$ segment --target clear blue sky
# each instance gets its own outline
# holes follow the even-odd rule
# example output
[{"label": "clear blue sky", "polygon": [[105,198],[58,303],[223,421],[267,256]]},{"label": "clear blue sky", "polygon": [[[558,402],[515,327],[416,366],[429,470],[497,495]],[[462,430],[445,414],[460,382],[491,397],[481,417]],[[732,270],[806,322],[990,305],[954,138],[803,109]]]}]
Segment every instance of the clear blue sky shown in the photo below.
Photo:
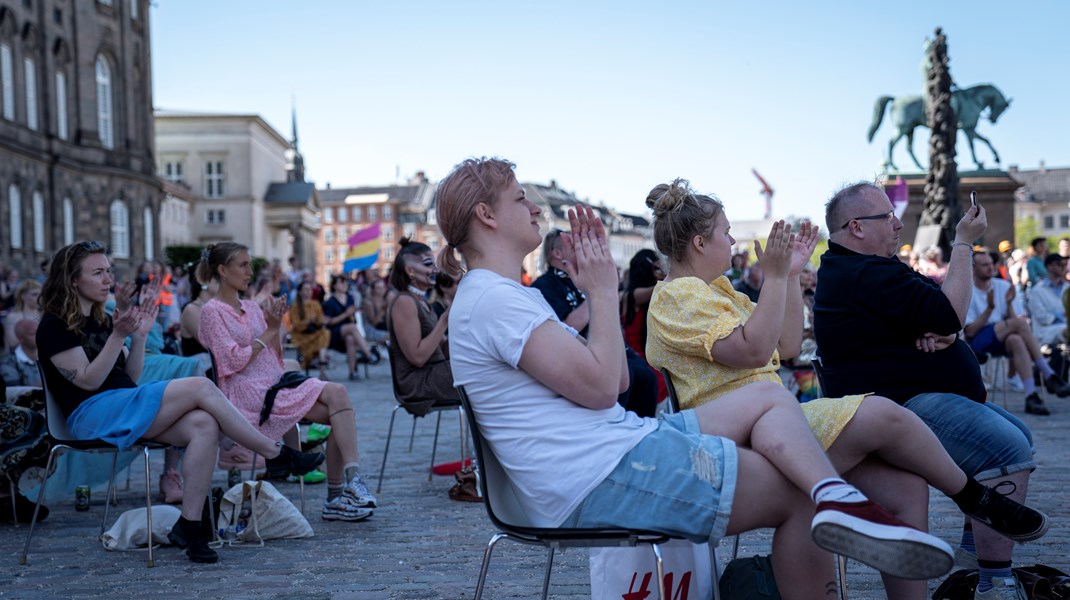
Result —
[{"label": "clear blue sky", "polygon": [[[773,214],[821,217],[823,201],[843,182],[876,176],[892,129],[886,119],[871,145],[864,140],[877,96],[922,92],[922,41],[939,25],[947,32],[952,75],[962,87],[989,81],[1014,100],[997,125],[980,125],[1007,164],[1070,166],[1069,37],[1070,3],[1051,1],[748,2],[598,2],[566,1],[156,0],[152,13],[155,104],[159,108],[260,114],[289,138],[291,95],[296,96],[300,142],[310,180],[337,187],[388,183],[421,170],[438,180],[465,156],[494,154],[516,161],[520,180],[545,183],[552,179],[581,197],[638,213],[650,187],[678,176],[688,178],[699,191],[720,196],[733,220],[760,218],[763,204],[751,168],[757,168],[776,190]],[[927,162],[927,130],[919,130],[914,151]],[[964,135],[959,137],[959,170],[970,166]],[[901,168],[911,165],[901,144],[894,159]],[[987,149],[978,148],[979,159],[992,163]]]}]

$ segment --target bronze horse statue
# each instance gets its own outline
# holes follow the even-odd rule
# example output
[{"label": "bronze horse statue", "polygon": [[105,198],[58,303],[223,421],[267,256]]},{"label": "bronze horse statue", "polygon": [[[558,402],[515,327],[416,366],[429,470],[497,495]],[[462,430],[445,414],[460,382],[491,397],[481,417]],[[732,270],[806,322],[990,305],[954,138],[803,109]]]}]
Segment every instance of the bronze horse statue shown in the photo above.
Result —
[{"label": "bronze horse statue", "polygon": [[[985,143],[992,153],[996,164],[1000,164],[999,155],[987,139],[976,132],[976,126],[985,108],[989,110],[988,118],[993,125],[1011,102],[995,86],[988,84],[980,84],[965,88],[959,88],[952,92],[952,103],[958,122],[958,127],[967,135],[971,156],[979,171],[985,167],[977,158],[974,149],[974,140],[978,139]],[[894,170],[893,150],[896,143],[905,136],[907,140],[908,153],[919,170],[924,170],[915,156],[912,147],[914,129],[919,126],[928,126],[923,96],[917,95],[907,95],[897,97],[883,96],[877,99],[872,122],[868,132],[867,140],[871,142],[882,122],[886,107],[891,102],[891,116],[897,131],[889,143],[887,165]]]}]

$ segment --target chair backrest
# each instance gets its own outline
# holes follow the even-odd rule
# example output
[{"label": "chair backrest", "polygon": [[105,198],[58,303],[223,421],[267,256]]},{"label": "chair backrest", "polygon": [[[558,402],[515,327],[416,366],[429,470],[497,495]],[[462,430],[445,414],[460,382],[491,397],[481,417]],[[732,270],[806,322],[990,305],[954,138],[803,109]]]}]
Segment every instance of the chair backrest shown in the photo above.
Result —
[{"label": "chair backrest", "polygon": [[40,373],[42,386],[45,398],[45,413],[49,435],[56,440],[61,442],[78,441],[70,431],[63,412],[48,386],[43,366],[39,361],[37,367]]},{"label": "chair backrest", "polygon": [[824,377],[823,368],[823,364],[820,357],[811,358],[811,364],[817,377],[819,386],[820,386],[822,395],[828,397],[828,388]]},{"label": "chair backrest", "polygon": [[211,351],[208,351],[211,363],[211,368],[205,374],[208,379],[218,386],[218,382],[217,373],[218,373],[217,362],[214,355]]},{"label": "chair backrest", "polygon": [[480,485],[486,510],[491,521],[502,530],[523,531],[529,529],[534,529],[529,518],[523,508],[517,493],[492,449],[483,436],[468,397],[463,387],[459,385],[457,388],[470,429],[476,455],[480,476]]},{"label": "chair backrest", "polygon": [[667,368],[662,367],[660,370],[666,385],[668,395],[664,412],[672,414],[680,411],[680,408],[678,396],[670,374]]}]

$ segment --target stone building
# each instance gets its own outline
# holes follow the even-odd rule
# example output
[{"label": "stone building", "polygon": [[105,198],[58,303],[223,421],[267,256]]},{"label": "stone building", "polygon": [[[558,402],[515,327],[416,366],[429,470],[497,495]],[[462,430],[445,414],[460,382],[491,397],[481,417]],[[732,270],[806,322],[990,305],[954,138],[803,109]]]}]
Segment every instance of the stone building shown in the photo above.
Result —
[{"label": "stone building", "polygon": [[106,243],[120,272],[141,260],[158,256],[157,222],[162,190],[154,174],[154,155],[148,0],[85,0],[65,2],[38,0],[0,0],[0,264],[27,272],[60,247],[77,240],[94,239]]},{"label": "stone building", "polygon": [[1037,224],[1039,233],[1051,240],[1070,236],[1070,167],[1049,168],[1041,161],[1037,169],[1023,170],[1014,165],[1009,167],[1008,172],[1021,186],[1015,193],[1015,220],[1020,221],[1032,217]]}]

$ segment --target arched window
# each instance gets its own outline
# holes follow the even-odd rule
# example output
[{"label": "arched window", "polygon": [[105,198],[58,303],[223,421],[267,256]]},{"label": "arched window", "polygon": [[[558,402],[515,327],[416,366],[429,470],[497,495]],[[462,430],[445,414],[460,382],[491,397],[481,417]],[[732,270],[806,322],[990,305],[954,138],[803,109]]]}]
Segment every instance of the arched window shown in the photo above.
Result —
[{"label": "arched window", "polygon": [[151,206],[146,206],[143,213],[144,227],[144,236],[145,240],[144,244],[145,256],[146,261],[155,259],[154,248],[154,216]]},{"label": "arched window", "polygon": [[35,252],[45,252],[45,220],[43,196],[39,191],[34,191],[32,195],[32,207],[33,231],[34,235],[33,246]]},{"label": "arched window", "polygon": [[117,200],[113,200],[110,205],[111,237],[110,245],[113,256],[117,258],[129,258],[130,249],[129,240],[129,217],[128,210],[124,202]]},{"label": "arched window", "polygon": [[73,203],[69,197],[65,197],[62,204],[63,216],[63,242],[65,246],[74,243],[74,214]]},{"label": "arched window", "polygon": [[28,57],[24,59],[24,75],[27,127],[34,131],[38,130],[39,124],[38,119],[36,65],[33,59]]},{"label": "arched window", "polygon": [[4,43],[0,43],[0,94],[2,94],[2,112],[3,118],[13,121],[15,117],[14,88],[13,57],[11,49],[9,45]]},{"label": "arched window", "polygon": [[66,141],[69,137],[69,131],[67,105],[67,85],[66,74],[60,70],[55,73],[56,97],[56,102],[57,136],[61,139]]},{"label": "arched window", "polygon": [[21,195],[17,186],[13,184],[9,186],[8,198],[9,212],[9,220],[11,229],[10,240],[10,246],[14,249],[19,249],[23,248],[22,233]]},{"label": "arched window", "polygon": [[97,117],[98,133],[102,146],[111,150],[114,146],[113,91],[111,68],[103,56],[98,56],[96,62]]}]

